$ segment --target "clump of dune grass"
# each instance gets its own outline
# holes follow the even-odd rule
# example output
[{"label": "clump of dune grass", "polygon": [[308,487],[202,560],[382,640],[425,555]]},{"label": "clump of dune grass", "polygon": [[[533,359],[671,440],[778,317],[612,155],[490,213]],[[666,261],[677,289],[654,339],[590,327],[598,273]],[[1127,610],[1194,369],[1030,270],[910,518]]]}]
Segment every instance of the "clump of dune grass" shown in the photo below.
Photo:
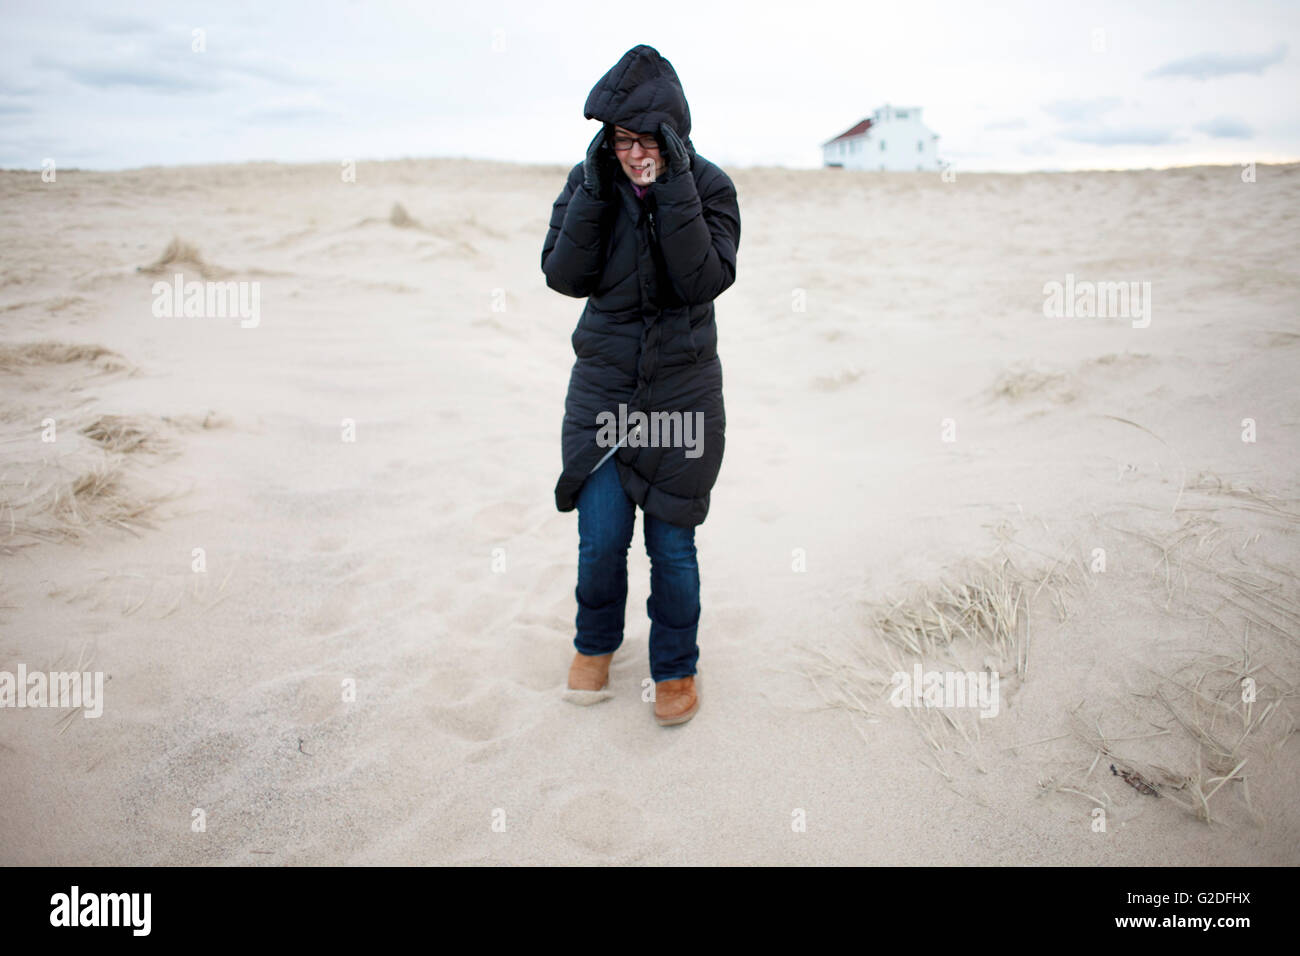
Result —
[{"label": "clump of dune grass", "polygon": [[418,221],[414,219],[400,203],[394,203],[389,216],[389,221],[391,225],[400,228],[411,228],[419,225]]},{"label": "clump of dune grass", "polygon": [[145,417],[110,414],[103,414],[79,429],[80,433],[95,442],[106,451],[118,454],[126,454],[135,452],[158,453],[172,449],[172,442]]},{"label": "clump of dune grass", "polygon": [[855,366],[851,365],[840,369],[832,374],[819,376],[814,379],[814,385],[821,390],[832,391],[854,384],[861,378],[862,371]]},{"label": "clump of dune grass", "polygon": [[[1145,723],[1156,728],[1155,732],[1115,738],[1103,732],[1098,719],[1087,720],[1075,709],[1069,711],[1073,736],[1095,753],[1091,765],[1045,784],[1040,780],[1040,789],[1081,795],[1104,807],[1117,803],[1106,788],[1120,786],[1103,774],[1091,780],[1099,765],[1113,767],[1111,774],[1142,795],[1161,798],[1207,824],[1226,822],[1218,808],[1226,786],[1235,783],[1248,813],[1258,816],[1251,804],[1246,766],[1273,756],[1296,729],[1294,718],[1288,715],[1283,705],[1299,696],[1295,687],[1268,674],[1268,668],[1253,660],[1245,643],[1239,656],[1213,655],[1196,659],[1172,675],[1160,675],[1152,694],[1133,694],[1137,701],[1160,705],[1145,716]],[[1174,769],[1141,756],[1139,742],[1172,735],[1185,752],[1189,743],[1192,753],[1183,757],[1184,766]],[[1243,684],[1250,677],[1258,693],[1243,694]],[[1101,799],[1088,791],[1093,788],[1102,794]]]},{"label": "clump of dune grass", "polygon": [[1121,709],[1145,732],[1122,736],[1104,732],[1100,718],[1084,719],[1076,708],[1069,712],[1072,736],[1093,751],[1092,763],[1041,784],[1044,791],[1076,793],[1104,807],[1116,804],[1108,789],[1116,780],[1092,776],[1102,762],[1115,764],[1125,792],[1135,778],[1147,783],[1154,793],[1135,787],[1142,796],[1157,796],[1208,824],[1229,822],[1234,794],[1251,817],[1258,817],[1250,800],[1249,773],[1267,769],[1298,727],[1296,701],[1300,699],[1300,657],[1296,648],[1300,631],[1300,578],[1293,569],[1271,561],[1260,552],[1260,535],[1273,534],[1276,543],[1290,541],[1298,518],[1297,502],[1253,487],[1231,484],[1204,473],[1186,487],[1187,496],[1174,527],[1108,528],[1138,542],[1137,556],[1145,546],[1152,559],[1149,578],[1160,598],[1159,608],[1204,627],[1200,641],[1207,649],[1178,664],[1145,669],[1140,688],[1128,691],[1124,708],[1111,708],[1109,720]]},{"label": "clump of dune grass", "polygon": [[45,366],[69,365],[75,363],[88,364],[103,372],[134,372],[134,366],[118,353],[99,345],[79,344],[46,341],[14,344],[0,344],[0,372],[13,373]]},{"label": "clump of dune grass", "polygon": [[1109,353],[1090,359],[1088,364],[1106,366],[1120,366],[1145,363],[1151,356],[1147,353],[1126,351],[1122,353]]},{"label": "clump of dune grass", "polygon": [[951,660],[958,641],[992,654],[1001,665],[1022,679],[1028,674],[1031,624],[1028,601],[1050,587],[1061,621],[1067,614],[1060,590],[1069,584],[1077,559],[1060,558],[1050,566],[1031,571],[1018,566],[1011,556],[999,550],[992,558],[971,562],[950,578],[922,586],[908,596],[875,613],[871,628],[898,651],[920,658]]},{"label": "clump of dune grass", "polygon": [[134,373],[135,368],[119,354],[102,346],[47,341],[0,345],[0,372],[25,376],[0,407],[0,550],[6,553],[44,541],[78,539],[110,526],[133,532],[152,525],[159,506],[178,495],[155,488],[152,469],[143,470],[144,458],[172,457],[181,451],[174,435],[184,431],[221,427],[229,421],[211,410],[205,415],[164,416],[102,412],[97,399],[86,390],[86,366],[96,370],[92,377],[111,372]]},{"label": "clump of dune grass", "polygon": [[57,442],[45,443],[30,437],[30,422],[23,422],[18,434],[0,441],[6,448],[6,460],[0,472],[0,548],[8,550],[44,541],[77,540],[107,526],[134,532],[152,526],[156,510],[177,494],[158,490],[146,474],[133,464],[143,455],[172,457],[180,452],[163,424],[153,416],[105,414],[77,415],[60,416],[61,425]]},{"label": "clump of dune grass", "polygon": [[[1204,475],[1187,489],[1192,493],[1176,527],[1167,529],[1140,529],[1107,526],[1112,530],[1147,545],[1156,558],[1150,572],[1164,595],[1164,609],[1171,610],[1176,600],[1196,612],[1202,619],[1218,621],[1225,607],[1240,613],[1244,619],[1271,633],[1294,649],[1300,641],[1300,578],[1292,568],[1283,567],[1249,550],[1263,531],[1249,535],[1237,529],[1240,519],[1227,524],[1223,516],[1240,509],[1261,516],[1264,528],[1272,518],[1281,534],[1292,535],[1300,518],[1300,503],[1248,487],[1227,485]],[[1196,492],[1230,496],[1231,503],[1197,503]],[[1243,541],[1234,546],[1234,537]]]},{"label": "clump of dune grass", "polygon": [[1191,491],[1195,491],[1234,499],[1233,505],[1251,510],[1260,510],[1265,513],[1300,521],[1300,512],[1297,508],[1298,503],[1294,500],[1272,494],[1245,484],[1226,481],[1221,477],[1208,472],[1199,472],[1197,478],[1187,487]]},{"label": "clump of dune grass", "polygon": [[137,268],[140,272],[153,275],[171,274],[182,270],[186,267],[207,279],[219,278],[228,274],[228,270],[212,265],[204,260],[197,247],[175,236],[169,243],[160,256],[153,263]]},{"label": "clump of dune grass", "polygon": [[[1071,585],[1079,561],[1064,555],[1045,565],[1032,568],[1027,562],[1013,560],[1004,542],[990,557],[969,561],[943,579],[914,587],[906,597],[876,606],[869,614],[867,634],[844,654],[836,654],[820,646],[811,647],[811,658],[801,669],[828,706],[844,708],[877,722],[882,712],[881,706],[896,673],[910,674],[917,663],[977,675],[980,670],[1023,681],[1029,674],[1031,631],[1030,605],[1042,595],[1054,603],[1061,622],[1068,616],[1061,592]],[[979,717],[965,711],[950,714],[947,708],[903,707],[937,758],[931,766],[947,779],[953,779],[942,758],[950,752],[972,759],[982,772]]]},{"label": "clump of dune grass", "polygon": [[1021,364],[1005,369],[992,384],[989,391],[993,398],[1016,402],[1033,396],[1042,395],[1058,403],[1066,404],[1074,401],[1077,396],[1069,386],[1067,376],[1061,372],[1044,372]]},{"label": "clump of dune grass", "polygon": [[58,464],[23,482],[8,480],[0,481],[0,541],[7,544],[24,539],[64,540],[81,538],[98,525],[116,526],[137,535],[140,527],[152,527],[152,518],[157,508],[175,495],[143,490],[129,479],[126,466],[119,456],[105,455],[70,472]]},{"label": "clump of dune grass", "polygon": [[46,511],[56,519],[60,530],[85,528],[97,517],[108,523],[128,527],[133,523],[142,523],[152,508],[152,502],[135,498],[126,491],[123,465],[110,460],[93,466],[65,481],[52,483],[48,489]]},{"label": "clump of dune grass", "polygon": [[1072,731],[1066,734],[1047,738],[1039,743],[1071,737],[1084,743],[1094,754],[1088,765],[1037,780],[1040,796],[1052,793],[1066,793],[1080,796],[1108,811],[1119,805],[1110,791],[1117,788],[1139,787],[1143,795],[1156,798],[1169,797],[1173,791],[1187,788],[1188,779],[1168,768],[1136,758],[1130,754],[1117,752],[1117,743],[1143,740],[1169,735],[1168,729],[1158,728],[1156,732],[1118,737],[1110,737],[1102,731],[1098,718],[1087,719],[1078,712],[1081,705],[1066,711]]},{"label": "clump of dune grass", "polygon": [[209,430],[227,427],[232,424],[231,418],[210,409],[204,414],[163,415],[160,420],[181,431],[196,431]]},{"label": "clump of dune grass", "polygon": [[54,313],[62,311],[70,307],[84,303],[86,301],[83,297],[74,295],[75,296],[63,296],[52,299],[45,303],[46,312]]}]

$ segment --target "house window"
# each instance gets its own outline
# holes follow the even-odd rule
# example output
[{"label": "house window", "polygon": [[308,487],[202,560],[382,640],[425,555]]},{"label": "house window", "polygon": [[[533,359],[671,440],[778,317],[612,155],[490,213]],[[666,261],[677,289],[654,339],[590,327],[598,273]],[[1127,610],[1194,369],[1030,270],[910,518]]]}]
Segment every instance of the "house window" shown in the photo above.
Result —
[{"label": "house window", "polygon": [[922,140],[918,140],[917,146],[918,148],[918,152],[923,152],[924,148],[924,144]]},{"label": "house window", "polygon": [[896,111],[895,114],[896,118],[903,119],[908,118],[908,113],[905,109],[901,111]]},{"label": "house window", "polygon": [[882,139],[881,142],[881,151],[885,151],[886,147],[886,141]]}]

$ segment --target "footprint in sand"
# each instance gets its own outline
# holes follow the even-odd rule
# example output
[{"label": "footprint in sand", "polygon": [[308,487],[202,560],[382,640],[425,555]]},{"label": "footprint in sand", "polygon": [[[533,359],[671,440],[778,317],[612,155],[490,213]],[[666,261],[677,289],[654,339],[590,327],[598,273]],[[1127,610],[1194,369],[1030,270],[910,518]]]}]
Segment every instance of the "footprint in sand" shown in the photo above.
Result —
[{"label": "footprint in sand", "polygon": [[490,539],[497,539],[515,536],[527,530],[529,526],[527,516],[529,509],[513,502],[500,502],[484,508],[475,513],[472,519],[473,526],[476,533]]},{"label": "footprint in sand", "polygon": [[338,633],[351,623],[357,608],[357,599],[353,593],[356,588],[336,585],[322,603],[304,619],[304,628],[307,633],[318,635],[328,635]]},{"label": "footprint in sand", "polygon": [[558,562],[549,564],[541,569],[535,576],[531,591],[535,594],[545,594],[556,593],[562,582],[566,584],[572,578],[576,577],[576,567],[572,565]]},{"label": "footprint in sand", "polygon": [[641,841],[646,829],[643,810],[628,799],[615,791],[600,789],[569,798],[561,807],[558,814],[560,831],[569,840],[595,853],[608,853],[616,850],[625,851]]},{"label": "footprint in sand", "polygon": [[538,628],[553,635],[558,634],[568,639],[573,638],[574,618],[576,605],[572,587],[568,587],[563,595],[546,606],[530,610],[526,609],[519,612],[513,622],[521,626]]},{"label": "footprint in sand", "polygon": [[509,693],[504,683],[496,681],[478,688],[474,695],[463,700],[447,704],[433,704],[425,707],[424,711],[430,722],[442,730],[466,740],[477,742],[490,741],[521,729],[518,719],[519,704]]},{"label": "footprint in sand", "polygon": [[331,719],[345,714],[351,705],[343,700],[343,675],[338,674],[312,676],[303,679],[297,688],[294,706],[294,720],[303,727],[314,727]]},{"label": "footprint in sand", "polygon": [[171,781],[182,781],[197,792],[201,792],[214,784],[234,768],[239,767],[249,751],[248,740],[230,731],[216,731],[204,735],[169,753],[166,768],[167,775]]},{"label": "footprint in sand", "polygon": [[493,627],[500,623],[502,608],[500,603],[468,598],[468,606],[459,607],[454,611],[444,615],[445,625],[449,633],[463,637],[480,637],[485,638],[492,633]]},{"label": "footprint in sand", "polygon": [[734,606],[717,606],[709,610],[709,626],[720,633],[750,634],[759,629],[762,623],[762,616],[752,607]]}]

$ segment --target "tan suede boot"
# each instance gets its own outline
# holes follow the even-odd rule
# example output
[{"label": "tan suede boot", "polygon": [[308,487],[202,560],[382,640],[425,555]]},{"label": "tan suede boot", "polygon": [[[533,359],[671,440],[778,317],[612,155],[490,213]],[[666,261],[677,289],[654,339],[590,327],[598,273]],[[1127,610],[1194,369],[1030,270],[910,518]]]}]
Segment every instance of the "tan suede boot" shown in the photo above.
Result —
[{"label": "tan suede boot", "polygon": [[593,692],[605,690],[608,684],[608,679],[613,653],[596,656],[576,652],[570,668],[567,688],[571,691],[588,691]]},{"label": "tan suede boot", "polygon": [[655,706],[655,716],[659,726],[669,726],[683,723],[690,720],[699,709],[699,694],[697,684],[697,675],[664,681],[656,683]]}]

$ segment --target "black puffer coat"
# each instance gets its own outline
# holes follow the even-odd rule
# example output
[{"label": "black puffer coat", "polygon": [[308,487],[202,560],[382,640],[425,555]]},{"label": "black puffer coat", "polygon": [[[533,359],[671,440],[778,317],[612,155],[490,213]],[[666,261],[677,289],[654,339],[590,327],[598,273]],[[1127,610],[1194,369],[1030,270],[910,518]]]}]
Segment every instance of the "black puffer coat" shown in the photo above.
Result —
[{"label": "black puffer coat", "polygon": [[574,166],[553,208],[540,262],[549,288],[587,301],[571,340],[576,356],[568,388],[562,430],[563,470],[555,490],[557,510],[570,511],[583,481],[613,444],[597,444],[600,413],[619,415],[620,402],[631,413],[679,412],[697,422],[696,411],[704,414],[700,453],[681,447],[630,447],[641,435],[613,453],[622,486],[645,513],[675,525],[692,528],[705,520],[725,448],[725,415],[713,300],[734,283],[740,224],[736,190],[728,174],[693,150],[689,107],[674,68],[652,47],[638,44],[591,89],[584,115],[640,133],[655,134],[664,120],[676,130],[690,158],[690,171],[652,183],[641,200],[616,162],[614,198],[602,204],[583,187],[583,163]]}]

